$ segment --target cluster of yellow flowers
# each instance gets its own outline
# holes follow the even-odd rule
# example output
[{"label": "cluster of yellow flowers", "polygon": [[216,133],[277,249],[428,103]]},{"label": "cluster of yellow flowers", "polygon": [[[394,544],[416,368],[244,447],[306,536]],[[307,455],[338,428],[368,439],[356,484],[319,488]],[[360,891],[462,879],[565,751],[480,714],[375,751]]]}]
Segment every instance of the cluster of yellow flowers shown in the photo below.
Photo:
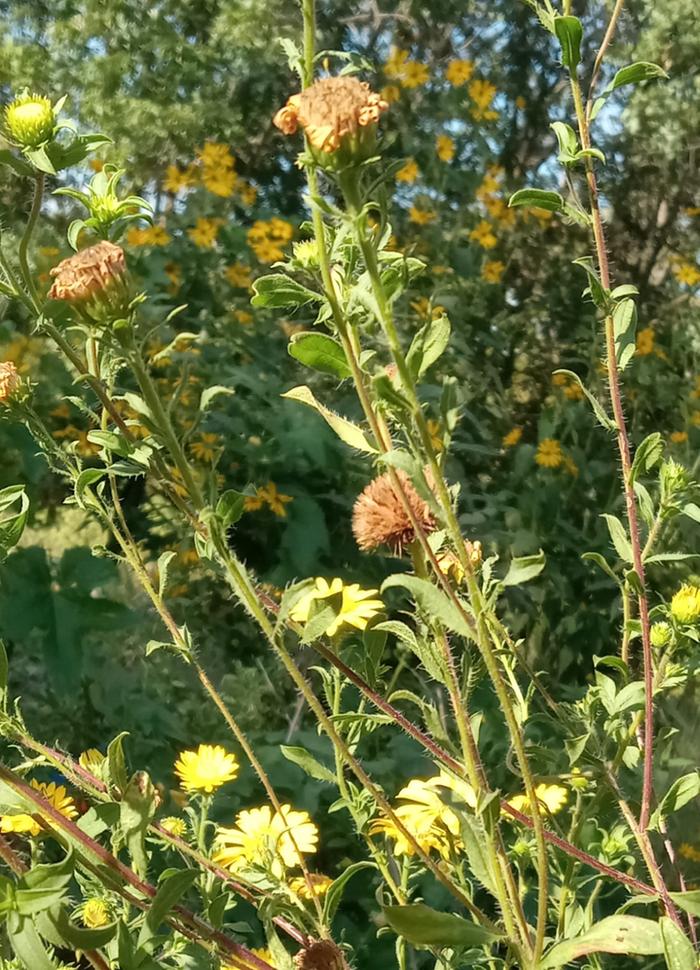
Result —
[{"label": "cluster of yellow flowers", "polygon": [[[444,799],[446,794],[452,801],[455,797],[463,803],[465,809],[475,809],[477,802],[476,796],[469,783],[448,773],[443,769],[438,775],[427,779],[412,779],[397,795],[398,806],[393,810],[397,820],[424,852],[436,851],[445,860],[464,850],[460,837],[460,822],[457,812]],[[394,852],[398,855],[413,855],[415,851],[412,843],[393,818],[380,817],[372,822],[370,829],[371,834],[383,834],[393,842]],[[568,790],[561,785],[540,784],[535,789],[537,800],[542,809],[550,814],[558,813],[565,805],[568,799]],[[528,813],[531,805],[526,794],[514,794],[507,799],[508,803],[519,812]]]},{"label": "cluster of yellow flowers", "polygon": [[425,226],[430,224],[436,220],[437,215],[433,209],[431,208],[420,205],[413,205],[409,210],[409,217],[410,221],[417,225]]},{"label": "cluster of yellow flowers", "polygon": [[244,204],[250,206],[255,202],[257,191],[254,186],[239,177],[235,170],[235,159],[227,145],[214,142],[208,142],[196,151],[196,161],[189,163],[183,167],[172,163],[167,167],[163,184],[164,191],[176,194],[194,187],[201,185],[212,194],[224,198],[228,198],[237,193]]},{"label": "cluster of yellow flowers", "polygon": [[247,239],[251,248],[260,262],[267,264],[282,260],[284,256],[283,247],[292,239],[294,232],[293,226],[288,222],[282,219],[275,217],[267,221],[263,220],[256,220],[247,232]]},{"label": "cluster of yellow flowers", "polygon": [[203,432],[194,440],[190,443],[190,449],[195,458],[202,462],[211,463],[216,456],[221,446],[221,439],[219,435],[209,432]]},{"label": "cluster of yellow flowers", "polygon": [[436,138],[436,154],[441,161],[448,163],[452,161],[456,152],[456,146],[454,141],[448,134],[439,134]]},{"label": "cluster of yellow flowers", "polygon": [[506,268],[505,264],[499,260],[486,260],[483,265],[481,271],[481,276],[484,281],[490,284],[496,284],[500,283]]},{"label": "cluster of yellow flowers", "polygon": [[243,289],[249,289],[252,285],[252,279],[250,267],[240,262],[237,262],[226,268],[224,272],[224,276],[233,287]]},{"label": "cluster of yellow flowers", "polygon": [[342,580],[336,577],[329,582],[322,577],[318,577],[311,588],[299,599],[290,612],[291,619],[299,623],[307,623],[311,616],[313,608],[323,604],[323,600],[340,595],[339,611],[334,619],[330,621],[323,633],[331,637],[340,632],[345,632],[349,629],[364,630],[372,619],[383,611],[384,605],[381,599],[375,598],[378,589],[363,589],[357,584],[344,584]]},{"label": "cluster of yellow flowers", "polygon": [[403,87],[409,89],[421,86],[427,83],[430,77],[428,65],[409,58],[409,51],[393,47],[388,59],[384,66],[384,73],[386,77],[398,82]]},{"label": "cluster of yellow flowers", "polygon": [[679,260],[673,268],[673,273],[676,279],[681,284],[693,288],[697,286],[700,282],[700,269],[694,264],[685,260]]},{"label": "cluster of yellow flowers", "polygon": [[286,517],[287,513],[285,505],[293,501],[293,497],[282,493],[278,489],[275,483],[268,481],[266,485],[258,487],[255,496],[247,496],[244,502],[244,507],[246,511],[257,511],[267,505],[273,513],[279,517]]},{"label": "cluster of yellow flowers", "polygon": [[637,333],[636,344],[636,352],[641,356],[646,356],[654,353],[655,337],[654,330],[650,327],[646,327]]},{"label": "cluster of yellow flowers", "polygon": [[498,119],[500,113],[491,107],[494,98],[497,92],[496,86],[490,82],[482,79],[475,79],[468,84],[468,92],[473,104],[470,110],[473,119],[477,121],[490,121]]},{"label": "cluster of yellow flowers", "polygon": [[163,225],[153,225],[142,228],[136,226],[132,226],[127,230],[125,238],[127,245],[134,247],[158,247],[167,246],[172,240],[172,238]]},{"label": "cluster of yellow flowers", "polygon": [[198,248],[207,249],[215,248],[220,228],[224,221],[222,218],[213,218],[199,217],[196,221],[195,226],[188,229],[187,234],[192,241]]}]

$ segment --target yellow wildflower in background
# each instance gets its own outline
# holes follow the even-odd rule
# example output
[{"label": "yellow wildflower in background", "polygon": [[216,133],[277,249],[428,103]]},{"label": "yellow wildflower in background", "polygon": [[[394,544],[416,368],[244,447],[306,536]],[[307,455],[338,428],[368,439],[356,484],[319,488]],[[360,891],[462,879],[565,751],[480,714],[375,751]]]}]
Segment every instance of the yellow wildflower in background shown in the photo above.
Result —
[{"label": "yellow wildflower in background", "polygon": [[[564,807],[568,799],[568,790],[560,785],[540,784],[535,787],[536,798],[540,806],[550,814],[556,814]],[[530,809],[530,802],[527,794],[517,794],[507,798],[508,803],[517,810],[524,813],[528,813]]]},{"label": "yellow wildflower in background", "polygon": [[293,226],[288,222],[276,217],[268,221],[258,220],[248,229],[247,240],[259,261],[265,263],[271,263],[284,258],[283,247],[292,239],[294,231]]},{"label": "yellow wildflower in background", "polygon": [[82,908],[81,919],[84,926],[91,928],[98,928],[107,925],[110,921],[110,916],[108,908],[104,901],[98,898],[93,898],[86,901]]},{"label": "yellow wildflower in background", "polygon": [[550,468],[556,468],[561,465],[564,457],[559,443],[556,439],[546,438],[540,442],[535,456],[535,460],[540,466]]},{"label": "yellow wildflower in background", "polygon": [[514,447],[522,439],[523,429],[519,427],[515,427],[502,438],[502,445],[506,448]]},{"label": "yellow wildflower in background", "polygon": [[423,85],[427,83],[429,79],[429,69],[426,64],[416,61],[409,60],[404,63],[399,79],[402,86],[409,89],[415,88]]},{"label": "yellow wildflower in background", "polygon": [[175,194],[194,185],[196,181],[196,170],[192,165],[182,170],[178,165],[170,164],[166,170],[165,177],[163,183],[163,189],[168,192]]},{"label": "yellow wildflower in background", "polygon": [[489,82],[484,80],[476,79],[471,82],[468,87],[469,96],[475,104],[471,110],[472,117],[478,121],[484,120],[487,121],[498,119],[498,112],[490,108],[490,106],[497,91],[496,86]]},{"label": "yellow wildflower in background", "polygon": [[566,455],[563,460],[563,466],[564,470],[574,478],[578,477],[579,473],[579,469],[572,457],[570,455]]},{"label": "yellow wildflower in background", "polygon": [[413,158],[407,160],[403,166],[396,174],[396,180],[410,184],[416,181],[419,175],[419,169],[417,164]]},{"label": "yellow wildflower in background", "polygon": [[700,270],[694,265],[689,262],[683,261],[677,264],[673,270],[673,274],[678,282],[689,287],[693,287],[700,283]]},{"label": "yellow wildflower in background", "polygon": [[237,182],[237,174],[231,169],[225,169],[215,170],[205,169],[202,175],[202,183],[208,191],[220,197],[226,198],[232,196],[235,190]]},{"label": "yellow wildflower in background", "polygon": [[245,289],[249,289],[252,284],[252,279],[250,267],[238,261],[225,269],[224,274],[228,282],[235,287]]},{"label": "yellow wildflower in background", "polygon": [[272,810],[269,805],[241,811],[236,818],[234,827],[218,826],[214,862],[234,872],[251,864],[262,865],[280,877],[286,868],[293,868],[299,864],[299,854],[311,854],[316,851],[318,840],[318,830],[306,811],[294,811],[290,805],[281,805],[279,813]]},{"label": "yellow wildflower in background", "polygon": [[474,72],[474,64],[472,61],[463,59],[453,59],[448,64],[445,74],[447,81],[453,86],[458,87],[463,85],[470,80]]},{"label": "yellow wildflower in background", "polygon": [[409,53],[407,50],[399,48],[392,48],[389,57],[384,66],[384,73],[387,77],[396,79],[401,75],[404,65],[408,59]]},{"label": "yellow wildflower in background", "polygon": [[149,246],[165,246],[169,244],[172,238],[163,225],[155,225],[144,228],[132,226],[126,232],[126,240],[127,244],[134,247]]},{"label": "yellow wildflower in background", "polygon": [[[309,877],[314,895],[320,897],[324,895],[333,883],[333,879],[321,873],[309,873]],[[293,877],[289,884],[290,890],[302,899],[312,900],[312,893],[304,876]]]},{"label": "yellow wildflower in background", "polygon": [[418,225],[427,225],[433,222],[436,218],[436,214],[432,210],[420,208],[416,206],[412,206],[409,211],[409,217],[410,221]]},{"label": "yellow wildflower in background", "polygon": [[651,354],[654,349],[655,334],[652,328],[648,327],[639,331],[637,335],[636,346],[636,350],[639,355],[645,356]]},{"label": "yellow wildflower in background", "polygon": [[672,443],[677,444],[685,443],[688,439],[688,435],[686,431],[675,431],[670,434],[670,439]]},{"label": "yellow wildflower in background", "polygon": [[456,152],[455,142],[449,135],[441,134],[436,137],[436,154],[441,161],[448,163],[452,161]]},{"label": "yellow wildflower in background", "polygon": [[201,217],[197,219],[195,226],[187,230],[188,235],[198,248],[212,249],[215,245],[221,223],[221,219],[213,219]]},{"label": "yellow wildflower in background", "polygon": [[182,752],[175,764],[175,773],[179,777],[181,788],[186,791],[211,793],[237,777],[239,769],[238,759],[221,746],[200,744],[196,750],[187,750]]},{"label": "yellow wildflower in background", "polygon": [[670,611],[676,621],[682,624],[690,624],[700,620],[700,587],[693,584],[683,584],[679,590],[675,593],[671,601]]},{"label": "yellow wildflower in background", "polygon": [[[54,783],[42,783],[31,779],[30,786],[38,792],[59,812],[68,819],[75,819],[78,815],[78,810],[72,797],[68,795],[65,787]],[[13,815],[5,815],[0,818],[0,833],[8,833],[25,834],[37,837],[41,833],[42,827],[30,814],[21,813]],[[41,814],[41,810],[37,806],[35,814]]]},{"label": "yellow wildflower in background", "polygon": [[501,261],[486,261],[482,267],[481,276],[488,284],[499,284],[505,271],[505,264]]},{"label": "yellow wildflower in background", "polygon": [[228,146],[220,143],[208,142],[197,151],[197,156],[204,168],[212,169],[225,168],[223,169],[234,167],[235,161]]},{"label": "yellow wildflower in background", "polygon": [[700,863],[700,850],[688,843],[682,843],[679,847],[678,852],[682,857],[694,862]]},{"label": "yellow wildflower in background", "polygon": [[253,206],[257,198],[258,190],[254,185],[244,180],[239,179],[236,184],[237,191],[242,203],[246,206],[249,207]]},{"label": "yellow wildflower in background", "polygon": [[200,461],[209,462],[213,461],[221,444],[221,439],[216,433],[207,432],[202,434],[190,444],[190,449],[193,455]]},{"label": "yellow wildflower in background", "polygon": [[401,91],[399,85],[391,84],[382,88],[380,93],[382,100],[389,104],[397,102],[400,98]]},{"label": "yellow wildflower in background", "polygon": [[279,517],[286,517],[287,513],[285,505],[293,501],[293,497],[279,492],[277,486],[272,481],[268,481],[266,485],[257,488],[255,496],[247,496],[244,501],[244,507],[246,511],[258,511],[267,505],[273,513]]},{"label": "yellow wildflower in background", "polygon": [[486,220],[481,220],[473,230],[469,233],[469,238],[483,248],[488,249],[494,248],[497,244],[497,239],[492,230],[492,225]]},{"label": "yellow wildflower in background", "polygon": [[233,309],[233,318],[241,325],[248,326],[252,324],[254,319],[253,315],[248,311],[241,309]]},{"label": "yellow wildflower in background", "polygon": [[385,609],[381,599],[373,598],[378,591],[377,589],[363,589],[357,584],[345,585],[340,578],[334,578],[329,584],[323,577],[318,577],[313,587],[303,595],[290,612],[290,617],[296,622],[305,623],[309,620],[312,607],[320,601],[342,593],[342,598],[338,614],[323,632],[328,636],[332,636],[347,627],[363,631],[370,621]]}]

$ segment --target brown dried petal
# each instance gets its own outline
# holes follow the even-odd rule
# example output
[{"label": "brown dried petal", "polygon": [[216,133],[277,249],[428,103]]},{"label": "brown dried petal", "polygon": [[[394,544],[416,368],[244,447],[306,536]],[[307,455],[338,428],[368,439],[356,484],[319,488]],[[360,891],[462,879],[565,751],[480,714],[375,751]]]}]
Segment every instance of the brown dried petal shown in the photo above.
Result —
[{"label": "brown dried petal", "polygon": [[20,384],[20,376],[14,363],[10,361],[5,362],[0,362],[0,403],[7,401],[18,388]]},{"label": "brown dried petal", "polygon": [[49,271],[54,280],[48,295],[50,299],[63,300],[73,303],[86,301],[109,288],[112,284],[126,273],[126,263],[123,249],[107,241],[100,242],[64,260]]},{"label": "brown dried petal", "polygon": [[[359,548],[368,551],[387,544],[394,553],[400,554],[403,549],[415,539],[415,530],[389,475],[385,474],[377,478],[366,487],[356,501],[353,510],[352,529]],[[396,472],[413,514],[427,534],[435,530],[435,523],[430,507],[418,494],[407,475],[402,471]]]},{"label": "brown dried petal", "polygon": [[298,952],[294,959],[295,970],[347,970],[347,964],[341,950],[331,941],[316,941],[306,948]]}]

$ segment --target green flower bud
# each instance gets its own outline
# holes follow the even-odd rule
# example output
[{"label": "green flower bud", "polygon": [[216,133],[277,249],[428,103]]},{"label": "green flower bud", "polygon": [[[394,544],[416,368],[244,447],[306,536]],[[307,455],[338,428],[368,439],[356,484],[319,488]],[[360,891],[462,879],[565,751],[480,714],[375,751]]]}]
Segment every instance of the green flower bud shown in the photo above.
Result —
[{"label": "green flower bud", "polygon": [[54,108],[50,100],[45,97],[25,91],[7,106],[5,110],[5,129],[10,141],[24,149],[35,149],[48,140],[53,134],[56,123],[56,116]]},{"label": "green flower bud", "polygon": [[661,621],[653,624],[650,632],[651,642],[654,647],[659,648],[666,646],[670,642],[672,635],[672,630],[670,625],[666,621]]}]

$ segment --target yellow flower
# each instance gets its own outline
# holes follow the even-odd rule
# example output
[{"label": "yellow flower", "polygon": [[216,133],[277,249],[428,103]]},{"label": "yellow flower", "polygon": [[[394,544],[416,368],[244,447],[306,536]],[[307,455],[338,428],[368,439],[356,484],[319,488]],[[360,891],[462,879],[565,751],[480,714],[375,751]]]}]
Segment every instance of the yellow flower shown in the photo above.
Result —
[{"label": "yellow flower", "polygon": [[238,179],[236,186],[238,194],[243,204],[249,207],[253,206],[257,198],[258,191],[256,187],[250,183],[242,179]]},{"label": "yellow flower", "polygon": [[442,451],[444,447],[442,428],[440,422],[434,419],[429,419],[427,422],[427,427],[430,437],[431,444],[435,452],[438,453]]},{"label": "yellow flower", "polygon": [[484,204],[490,216],[505,227],[513,227],[516,217],[516,209],[508,207],[504,199],[497,197],[488,197],[484,200]]},{"label": "yellow flower", "polygon": [[206,462],[211,462],[215,457],[220,446],[220,437],[213,433],[202,433],[199,438],[192,442],[190,446],[191,453],[199,460]]},{"label": "yellow flower", "polygon": [[456,87],[461,86],[471,79],[474,71],[474,64],[471,60],[453,59],[448,64],[445,74],[447,81],[452,85]]},{"label": "yellow flower", "polygon": [[682,624],[688,624],[695,623],[700,617],[700,586],[689,584],[683,584],[680,589],[674,595],[671,601],[671,613],[675,620]]},{"label": "yellow flower", "polygon": [[429,79],[429,69],[427,65],[416,61],[406,61],[403,66],[399,80],[403,87],[411,89],[426,84]]},{"label": "yellow flower", "polygon": [[128,229],[126,235],[126,242],[130,245],[135,247],[146,246],[164,246],[169,244],[172,238],[167,231],[164,226],[157,225],[144,228],[140,228],[133,226]]},{"label": "yellow flower", "polygon": [[488,171],[485,175],[479,187],[476,191],[476,198],[484,202],[487,198],[500,190],[499,178],[492,171]]},{"label": "yellow flower", "polygon": [[[252,948],[250,953],[267,963],[274,968],[277,966],[269,949],[265,948]],[[222,963],[222,970],[240,970],[241,966],[240,961],[235,964],[227,962]],[[250,966],[249,961],[245,960],[245,966]]]},{"label": "yellow flower", "polygon": [[655,336],[652,328],[648,327],[638,331],[636,343],[636,349],[638,354],[644,356],[651,354],[653,352]]},{"label": "yellow flower", "polygon": [[673,269],[673,273],[677,281],[682,284],[691,287],[696,286],[700,281],[700,272],[697,267],[690,263],[684,261],[677,264]]},{"label": "yellow flower", "polygon": [[241,309],[233,309],[233,318],[240,324],[246,326],[251,325],[254,319],[252,314],[248,311]]},{"label": "yellow flower", "polygon": [[492,225],[486,220],[481,220],[474,229],[470,232],[469,237],[472,241],[476,243],[485,249],[493,249],[497,244],[497,239],[492,230]]},{"label": "yellow flower", "polygon": [[306,880],[303,876],[294,877],[289,884],[290,890],[302,899],[311,900],[313,895],[320,897],[325,894],[333,883],[333,879],[321,873],[309,873],[309,879],[311,883],[313,894],[310,890]]},{"label": "yellow flower", "polygon": [[204,167],[210,169],[225,168],[233,168],[235,161],[228,146],[219,143],[207,142],[204,146],[197,151],[197,156]]},{"label": "yellow flower", "polygon": [[224,747],[200,744],[197,750],[189,750],[183,751],[175,765],[175,772],[180,780],[181,788],[188,792],[197,791],[211,793],[223,785],[237,777],[239,768],[238,760],[233,754],[226,752]]},{"label": "yellow flower", "polygon": [[671,433],[670,438],[671,442],[678,444],[684,443],[688,440],[688,436],[687,432],[683,431],[675,431]]},{"label": "yellow flower", "polygon": [[[459,845],[460,825],[458,815],[440,798],[440,790],[446,788],[456,794],[470,807],[475,807],[476,799],[473,791],[467,783],[456,779],[444,772],[427,780],[413,779],[397,794],[397,800],[401,803],[395,810],[396,817],[425,853],[435,849],[446,860]],[[394,849],[397,855],[412,855],[415,851],[412,844],[391,818],[378,818],[372,824],[369,830],[373,833],[383,833],[394,841]]]},{"label": "yellow flower", "polygon": [[164,267],[164,272],[170,281],[170,292],[176,293],[180,289],[182,282],[182,269],[177,263],[169,262]]},{"label": "yellow flower", "polygon": [[521,439],[523,433],[523,429],[519,427],[515,427],[502,438],[502,445],[506,448],[514,447]]},{"label": "yellow flower", "polygon": [[449,135],[441,134],[436,137],[436,153],[441,161],[448,163],[452,161],[455,155],[456,150],[454,141]]},{"label": "yellow flower", "polygon": [[190,165],[186,169],[182,169],[178,166],[174,164],[170,164],[167,168],[163,185],[164,190],[175,194],[194,185],[195,181],[195,172]]},{"label": "yellow flower", "polygon": [[[568,799],[568,790],[560,785],[538,784],[534,790],[540,807],[545,809],[550,814],[556,814],[564,807]],[[518,794],[507,798],[508,803],[519,812],[528,813],[530,806],[530,802],[526,794]]]},{"label": "yellow flower", "polygon": [[226,268],[224,274],[228,282],[235,287],[245,289],[249,289],[252,284],[251,268],[242,263],[238,262]]},{"label": "yellow flower", "polygon": [[317,847],[318,831],[307,812],[292,810],[290,805],[281,805],[281,813],[273,812],[269,805],[242,811],[236,816],[236,827],[218,826],[215,848],[214,862],[232,871],[236,871],[252,863],[266,867],[280,877],[286,869],[299,865],[299,852],[303,855],[314,853]]},{"label": "yellow flower", "polygon": [[398,48],[392,48],[388,59],[384,66],[384,72],[387,77],[394,78],[399,78],[409,55],[409,51]]},{"label": "yellow flower", "polygon": [[237,174],[231,169],[205,169],[202,175],[202,183],[207,190],[213,194],[224,198],[229,197],[234,193],[237,181]]},{"label": "yellow flower", "polygon": [[476,79],[469,84],[468,91],[474,105],[471,111],[472,117],[476,120],[495,120],[498,116],[498,112],[489,108],[492,102],[497,90],[494,84],[484,80]]},{"label": "yellow flower", "polygon": [[408,184],[415,182],[419,175],[419,169],[417,164],[413,158],[407,160],[403,167],[396,173],[396,180],[401,182],[410,183]]},{"label": "yellow flower", "polygon": [[[53,807],[68,819],[76,818],[78,814],[73,798],[68,795],[65,787],[52,783],[42,783],[32,780],[30,784],[32,788],[39,792]],[[38,836],[43,829],[31,814],[21,813],[13,815],[5,815],[0,818],[0,833],[12,833]],[[37,806],[36,813],[41,815],[41,811]]]},{"label": "yellow flower", "polygon": [[176,837],[181,838],[185,836],[187,832],[187,826],[184,819],[174,816],[169,816],[161,819],[161,827],[167,832]]},{"label": "yellow flower", "polygon": [[247,497],[244,501],[244,508],[248,511],[255,511],[260,510],[266,503],[274,514],[280,517],[286,517],[287,513],[285,505],[293,501],[293,497],[280,492],[275,484],[271,480],[264,486],[258,487],[256,491],[256,495]]},{"label": "yellow flower", "polygon": [[198,248],[212,248],[215,246],[221,221],[217,219],[209,219],[202,217],[197,219],[195,227],[188,229],[187,232],[190,238]]},{"label": "yellow flower", "polygon": [[486,261],[482,268],[481,275],[484,280],[491,284],[495,284],[500,283],[505,269],[505,264],[501,261]]},{"label": "yellow flower", "polygon": [[573,459],[568,455],[566,455],[563,460],[563,466],[566,471],[573,477],[578,477],[579,473],[579,469]]},{"label": "yellow flower", "polygon": [[424,209],[414,206],[412,206],[409,211],[409,217],[410,221],[418,225],[427,225],[431,223],[436,219],[436,215],[432,210]]},{"label": "yellow flower", "polygon": [[110,921],[110,916],[108,908],[104,901],[98,898],[93,898],[86,901],[82,908],[81,919],[85,927],[98,928],[107,925]]},{"label": "yellow flower", "polygon": [[520,110],[524,110],[527,103],[524,97],[518,96],[515,100],[515,106]]},{"label": "yellow flower", "polygon": [[389,104],[397,102],[400,98],[401,91],[399,86],[394,84],[383,87],[380,93],[382,100]]},{"label": "yellow flower", "polygon": [[91,748],[81,753],[78,760],[80,766],[93,774],[99,774],[100,771],[106,760],[105,755],[97,749]]},{"label": "yellow flower", "polygon": [[51,101],[46,97],[26,91],[16,98],[5,108],[4,117],[6,131],[13,142],[23,148],[36,148],[52,136],[56,123],[56,116]]},{"label": "yellow flower", "polygon": [[541,467],[554,468],[561,466],[563,460],[563,456],[559,442],[555,439],[547,438],[541,441],[539,445],[535,456],[535,460]]},{"label": "yellow flower", "polygon": [[580,384],[572,381],[565,386],[563,390],[565,396],[570,400],[583,400],[584,396],[584,392]]},{"label": "yellow flower", "polygon": [[342,594],[339,612],[336,617],[323,632],[330,637],[347,627],[364,630],[370,621],[384,609],[383,600],[371,598],[379,591],[375,589],[363,589],[357,584],[345,585],[340,578],[334,578],[330,584],[323,578],[319,577],[312,588],[302,596],[289,613],[295,622],[306,623],[309,619],[313,605],[330,597]]},{"label": "yellow flower", "polygon": [[694,411],[690,419],[692,425],[696,427],[700,427],[700,411]]},{"label": "yellow flower", "polygon": [[284,257],[284,252],[278,245],[273,242],[267,240],[252,246],[253,250],[257,258],[261,263],[270,264],[274,262],[281,261]]}]

